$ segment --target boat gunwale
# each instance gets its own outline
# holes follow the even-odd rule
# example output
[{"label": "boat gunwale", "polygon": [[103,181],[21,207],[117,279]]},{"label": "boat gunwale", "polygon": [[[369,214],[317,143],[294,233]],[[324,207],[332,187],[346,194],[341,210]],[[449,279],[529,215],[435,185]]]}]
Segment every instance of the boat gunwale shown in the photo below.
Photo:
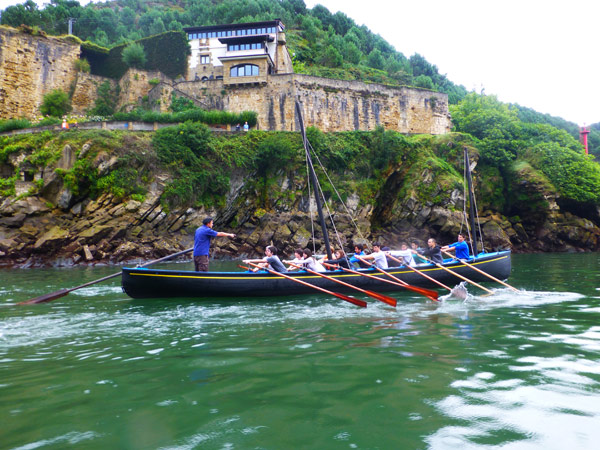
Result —
[{"label": "boat gunwale", "polygon": [[[209,272],[181,271],[166,269],[138,268],[131,268],[125,267],[121,270],[127,271],[130,276],[145,276],[175,278],[206,279],[233,280],[261,280],[280,279],[280,276],[263,271],[257,272]],[[508,258],[511,254],[510,250],[483,254],[465,261],[470,265],[479,265],[493,262]],[[443,267],[447,269],[455,269],[469,267],[463,261],[454,259],[449,259],[444,261]],[[311,274],[302,270],[297,271],[287,272],[284,274],[300,279],[314,279],[321,277],[318,275]],[[358,275],[340,270],[321,272],[321,273],[334,278],[340,278],[355,277]],[[403,266],[387,268],[386,273],[393,275],[411,274],[413,271]],[[445,270],[432,264],[431,264],[413,266],[422,272],[435,272]],[[358,273],[373,276],[384,277],[383,273],[371,268],[367,269],[356,269]]]}]

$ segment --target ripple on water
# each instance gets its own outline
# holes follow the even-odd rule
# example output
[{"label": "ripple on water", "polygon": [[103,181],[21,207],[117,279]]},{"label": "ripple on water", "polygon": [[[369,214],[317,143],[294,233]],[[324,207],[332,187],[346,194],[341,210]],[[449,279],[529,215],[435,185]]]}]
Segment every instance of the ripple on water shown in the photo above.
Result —
[{"label": "ripple on water", "polygon": [[73,445],[80,444],[92,440],[101,436],[100,434],[90,431],[86,432],[70,432],[53,438],[36,441],[23,446],[15,447],[11,450],[31,450],[44,447],[62,445],[68,444]]}]

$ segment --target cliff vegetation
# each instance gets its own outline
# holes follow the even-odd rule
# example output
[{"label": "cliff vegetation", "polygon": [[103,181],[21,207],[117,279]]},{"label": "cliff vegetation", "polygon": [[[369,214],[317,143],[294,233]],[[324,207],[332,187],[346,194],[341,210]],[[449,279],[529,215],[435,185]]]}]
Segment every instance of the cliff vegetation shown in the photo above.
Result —
[{"label": "cliff vegetation", "polygon": [[[92,3],[82,6],[75,0],[54,0],[40,9],[35,2],[29,0],[20,5],[8,7],[2,13],[1,24],[17,27],[24,23],[33,33],[66,34],[68,29],[68,18],[74,18],[73,33],[84,43],[83,47],[94,61],[111,60],[112,74],[121,73],[126,67],[121,64],[121,53],[128,43],[167,32],[181,31],[183,27],[280,19],[286,24],[287,44],[291,54],[296,72],[331,78],[397,85],[407,85],[436,90],[448,94],[449,104],[458,104],[468,93],[465,87],[450,80],[422,56],[417,54],[407,57],[365,26],[359,26],[342,12],[332,13],[321,4],[308,9],[303,0],[282,0],[277,2],[262,0],[172,0],[168,1],[142,0],[117,0],[101,3]],[[577,140],[579,132],[577,124],[514,104],[520,121],[533,124],[547,124],[566,131]],[[169,41],[157,47],[174,46],[177,64],[173,66],[174,74],[181,72],[181,62],[185,60],[185,53],[175,34],[167,34],[163,39]],[[590,125],[589,151],[596,156],[600,155],[600,124]],[[156,40],[143,39],[141,43],[150,55],[155,55]],[[155,68],[160,62],[160,54],[152,59]]]},{"label": "cliff vegetation", "polygon": [[[238,239],[218,242],[216,255],[235,256],[260,253],[271,241],[286,252],[299,245],[322,245],[320,233],[311,234],[311,212],[301,135],[289,132],[212,133],[204,124],[189,121],[153,132],[89,131],[48,132],[0,137],[0,250],[3,264],[35,265],[49,263],[105,262],[164,255],[190,245],[193,231],[207,214],[217,217],[217,227],[236,231]],[[491,97],[468,95],[453,111],[458,132],[440,136],[420,135],[408,136],[381,128],[371,132],[324,133],[313,127],[306,131],[315,153],[322,190],[327,200],[328,214],[335,216],[338,235],[333,241],[345,247],[364,239],[381,239],[393,246],[408,238],[423,242],[431,235],[449,241],[465,226],[462,152],[466,147],[476,165],[475,174],[484,242],[488,249],[512,247],[518,251],[587,251],[600,249],[600,166],[582,152],[580,144],[567,133],[544,124],[533,125],[519,120],[517,111]]]}]

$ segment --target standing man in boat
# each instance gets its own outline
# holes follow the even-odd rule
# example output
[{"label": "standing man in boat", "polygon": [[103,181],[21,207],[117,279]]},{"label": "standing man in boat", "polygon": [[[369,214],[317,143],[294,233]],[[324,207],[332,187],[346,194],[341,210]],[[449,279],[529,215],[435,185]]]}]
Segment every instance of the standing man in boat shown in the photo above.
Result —
[{"label": "standing man in boat", "polygon": [[218,232],[213,229],[213,220],[210,216],[203,220],[203,225],[195,231],[194,248],[193,254],[194,258],[195,270],[198,271],[207,272],[209,265],[209,253],[211,240],[215,237],[224,237],[235,238],[236,235],[232,233]]},{"label": "standing man in boat", "polygon": [[469,248],[464,236],[461,232],[457,238],[457,242],[443,247],[440,249],[443,251],[456,251],[456,258],[460,260],[469,260]]}]

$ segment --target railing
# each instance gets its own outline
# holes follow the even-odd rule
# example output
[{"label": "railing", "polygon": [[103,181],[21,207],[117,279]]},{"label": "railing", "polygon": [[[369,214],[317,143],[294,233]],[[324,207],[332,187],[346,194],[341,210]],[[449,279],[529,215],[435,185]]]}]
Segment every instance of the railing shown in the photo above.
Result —
[{"label": "railing", "polygon": [[[117,130],[140,131],[155,131],[161,128],[178,125],[178,123],[160,123],[156,122],[152,123],[134,121],[130,122],[122,121],[105,121],[101,122],[86,122],[79,124],[69,124],[69,129],[62,129],[60,124],[56,125],[39,127],[34,127],[15,130],[0,133],[1,136],[17,135],[31,133],[37,133],[45,131],[59,131],[68,132],[71,130],[92,130],[96,129]],[[209,125],[211,131],[219,132],[232,131],[232,127],[229,123],[222,125]]]}]

